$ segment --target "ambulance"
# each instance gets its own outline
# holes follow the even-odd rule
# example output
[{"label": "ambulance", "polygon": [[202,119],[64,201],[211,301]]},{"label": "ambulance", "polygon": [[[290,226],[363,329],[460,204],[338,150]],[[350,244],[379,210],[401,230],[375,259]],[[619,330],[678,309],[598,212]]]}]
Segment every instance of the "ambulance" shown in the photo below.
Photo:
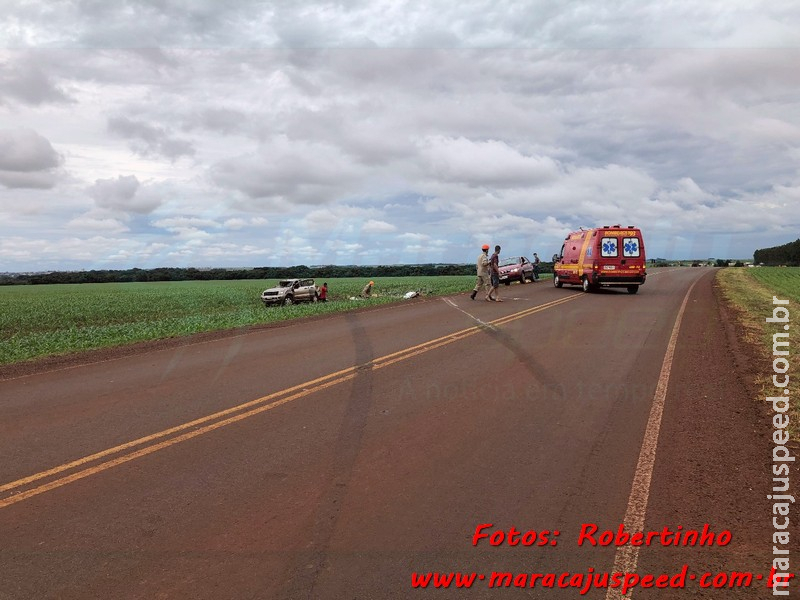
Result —
[{"label": "ambulance", "polygon": [[646,279],[646,264],[644,243],[641,230],[633,226],[623,227],[615,225],[575,231],[567,236],[555,263],[553,280],[555,287],[561,288],[564,284],[581,285],[584,292],[593,292],[604,286],[625,287],[630,294],[635,294]]}]

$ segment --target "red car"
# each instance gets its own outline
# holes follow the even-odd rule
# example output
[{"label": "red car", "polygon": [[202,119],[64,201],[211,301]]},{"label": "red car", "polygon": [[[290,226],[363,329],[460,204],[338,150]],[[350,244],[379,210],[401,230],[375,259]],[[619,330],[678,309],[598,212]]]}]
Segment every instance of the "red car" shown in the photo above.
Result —
[{"label": "red car", "polygon": [[533,283],[535,277],[533,264],[526,257],[512,257],[510,258],[501,259],[499,263],[500,281],[508,286],[513,281],[518,281],[523,284],[527,278]]}]

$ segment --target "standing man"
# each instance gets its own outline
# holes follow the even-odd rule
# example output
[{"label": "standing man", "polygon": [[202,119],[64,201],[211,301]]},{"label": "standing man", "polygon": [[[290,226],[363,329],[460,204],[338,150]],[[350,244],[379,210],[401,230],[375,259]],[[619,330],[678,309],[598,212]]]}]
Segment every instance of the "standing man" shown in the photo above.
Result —
[{"label": "standing man", "polygon": [[533,260],[533,267],[534,281],[538,281],[539,279],[540,259],[535,251],[533,254],[534,259]]},{"label": "standing man", "polygon": [[327,295],[328,287],[326,282],[325,282],[322,287],[319,288],[318,293],[318,300],[321,302],[326,302],[327,300]]},{"label": "standing man", "polygon": [[[486,298],[487,301],[492,301],[503,302],[498,296],[498,290],[500,281],[499,278],[499,255],[501,248],[498,244],[495,247],[495,251],[489,259],[489,265],[491,284],[491,288]],[[494,292],[494,297],[492,297],[492,292]]]},{"label": "standing man", "polygon": [[477,274],[475,286],[470,296],[472,300],[474,300],[479,290],[484,289],[487,294],[490,288],[489,267],[489,259],[488,255],[489,245],[485,243],[482,247],[482,252],[478,257],[476,263]]}]

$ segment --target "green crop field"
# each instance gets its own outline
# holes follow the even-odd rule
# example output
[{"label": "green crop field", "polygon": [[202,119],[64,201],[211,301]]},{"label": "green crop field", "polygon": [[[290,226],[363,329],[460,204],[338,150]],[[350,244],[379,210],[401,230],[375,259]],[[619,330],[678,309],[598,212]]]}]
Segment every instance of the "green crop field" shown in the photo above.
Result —
[{"label": "green crop field", "polygon": [[762,267],[748,270],[754,279],[774,291],[779,298],[784,299],[789,299],[796,303],[800,304],[800,268],[774,267]]},{"label": "green crop field", "polygon": [[472,276],[375,278],[374,297],[368,300],[356,299],[368,279],[328,279],[330,302],[266,308],[259,299],[261,291],[274,285],[276,281],[241,280],[229,281],[79,284],[69,285],[0,286],[0,365],[43,357],[217,330],[231,329],[310,316],[344,311],[365,306],[402,301],[403,294],[416,289],[427,295],[444,295],[471,290],[474,280]]},{"label": "green crop field", "polygon": [[766,318],[772,316],[773,296],[783,300],[789,300],[790,326],[788,331],[790,340],[789,396],[792,406],[790,410],[791,423],[789,430],[794,439],[800,439],[800,405],[797,398],[800,394],[800,363],[796,359],[800,342],[800,267],[758,267],[754,268],[726,268],[719,271],[718,278],[723,294],[737,309],[740,335],[750,344],[759,358],[763,358],[758,367],[757,383],[762,390],[764,397],[776,395],[772,380],[773,334],[785,332],[782,326],[765,322]]}]

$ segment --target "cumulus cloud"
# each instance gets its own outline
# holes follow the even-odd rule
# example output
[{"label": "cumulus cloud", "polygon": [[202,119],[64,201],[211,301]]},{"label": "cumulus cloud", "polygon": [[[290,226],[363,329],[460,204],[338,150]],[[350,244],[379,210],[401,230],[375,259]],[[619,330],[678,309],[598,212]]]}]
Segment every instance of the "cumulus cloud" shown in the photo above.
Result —
[{"label": "cumulus cloud", "polygon": [[195,154],[195,149],[189,141],[178,138],[170,134],[167,129],[144,122],[135,120],[125,117],[114,117],[109,119],[108,124],[109,131],[132,141],[132,149],[143,156],[160,155],[174,160],[184,156],[191,156]]},{"label": "cumulus cloud", "polygon": [[46,170],[58,166],[60,162],[59,157],[48,140],[32,130],[17,129],[15,130],[0,130],[0,169],[7,171],[29,172]]},{"label": "cumulus cloud", "polygon": [[558,170],[556,163],[550,157],[526,156],[502,141],[493,140],[478,142],[462,138],[448,139],[438,137],[424,141],[421,155],[431,176],[446,181],[456,181],[472,185],[492,186],[502,188],[506,187],[535,186],[557,178]]},{"label": "cumulus cloud", "polygon": [[418,244],[429,241],[431,239],[429,235],[419,233],[407,232],[398,236],[398,239],[411,243],[416,243]]},{"label": "cumulus cloud", "polygon": [[262,217],[251,217],[247,218],[243,217],[232,217],[224,220],[220,225],[224,230],[239,231],[252,227],[256,228],[265,226],[269,224],[268,220]]},{"label": "cumulus cloud", "polygon": [[364,223],[361,229],[365,233],[388,233],[396,231],[397,227],[385,221],[370,219]]},{"label": "cumulus cloud", "polygon": [[302,218],[300,222],[301,227],[310,231],[315,234],[322,232],[336,232],[344,234],[352,234],[356,232],[356,224],[372,220],[381,213],[378,209],[362,207],[344,204],[331,205],[309,210]]},{"label": "cumulus cloud", "polygon": [[334,146],[302,142],[291,142],[285,139],[280,139],[254,153],[223,160],[213,165],[210,170],[211,179],[219,186],[240,191],[251,198],[281,199],[302,204],[322,204],[333,201],[346,189],[346,185],[355,181],[360,171],[359,166],[345,159]]},{"label": "cumulus cloud", "polygon": [[628,2],[599,6],[593,0],[579,0],[565,5],[557,0],[499,0],[489,3],[482,0],[450,0],[434,3],[357,1],[333,3],[322,0],[285,3],[265,3],[254,0],[240,0],[223,4],[206,1],[155,3],[144,0],[132,0],[122,3],[70,2],[43,4],[23,3],[0,29],[0,34],[16,46],[59,45],[106,48],[111,47],[279,47],[302,48],[337,47],[417,47],[456,48],[470,45],[485,48],[533,47],[582,48],[611,47],[720,47],[734,45],[749,47],[795,46],[796,34],[786,16],[792,14],[792,6],[781,2],[746,4],[697,3],[687,0],[656,4]]},{"label": "cumulus cloud", "polygon": [[[91,2],[15,3],[0,22],[0,39],[9,40],[0,55],[0,106],[21,129],[0,129],[0,239],[26,233],[47,258],[54,231],[66,229],[77,239],[94,239],[94,250],[116,238],[118,251],[93,256],[128,264],[246,264],[249,255],[262,264],[333,262],[471,261],[476,243],[496,239],[507,249],[536,247],[548,257],[571,228],[628,220],[652,232],[648,246],[661,255],[685,255],[703,247],[697,239],[746,257],[754,248],[794,240],[798,226],[800,53],[795,42],[800,10],[790,2],[725,5],[684,0],[659,4],[498,0],[427,3],[308,0],[290,3],[131,0],[121,4]],[[75,262],[87,255],[67,243]],[[36,267],[21,257],[14,265]]]},{"label": "cumulus cloud", "polygon": [[200,223],[194,223],[190,220],[173,219],[171,220],[156,221],[154,225],[162,228],[172,233],[180,239],[189,240],[201,240],[211,238],[212,234],[202,227]]},{"label": "cumulus cloud", "polygon": [[118,219],[103,214],[90,211],[90,212],[70,220],[66,225],[66,229],[73,230],[83,234],[90,232],[110,234],[123,233],[129,231],[129,227]]},{"label": "cumulus cloud", "polygon": [[157,208],[162,202],[158,196],[143,190],[138,178],[134,175],[119,176],[115,179],[98,179],[87,191],[94,200],[96,205],[100,208],[127,213],[148,214]]},{"label": "cumulus cloud", "polygon": [[58,177],[58,169],[63,159],[54,149],[48,140],[36,132],[30,129],[0,129],[0,184],[10,188],[33,188],[48,189],[54,186]]},{"label": "cumulus cloud", "polygon": [[214,220],[194,217],[181,216],[159,219],[152,222],[156,226],[170,229],[185,228],[211,228],[219,226]]},{"label": "cumulus cloud", "polygon": [[231,218],[224,221],[223,227],[230,230],[240,230],[247,226],[248,223],[246,219],[240,218]]},{"label": "cumulus cloud", "polygon": [[5,62],[0,54],[0,106],[18,103],[36,106],[48,103],[68,103],[72,100],[43,68],[32,57],[16,62],[9,60]]}]

